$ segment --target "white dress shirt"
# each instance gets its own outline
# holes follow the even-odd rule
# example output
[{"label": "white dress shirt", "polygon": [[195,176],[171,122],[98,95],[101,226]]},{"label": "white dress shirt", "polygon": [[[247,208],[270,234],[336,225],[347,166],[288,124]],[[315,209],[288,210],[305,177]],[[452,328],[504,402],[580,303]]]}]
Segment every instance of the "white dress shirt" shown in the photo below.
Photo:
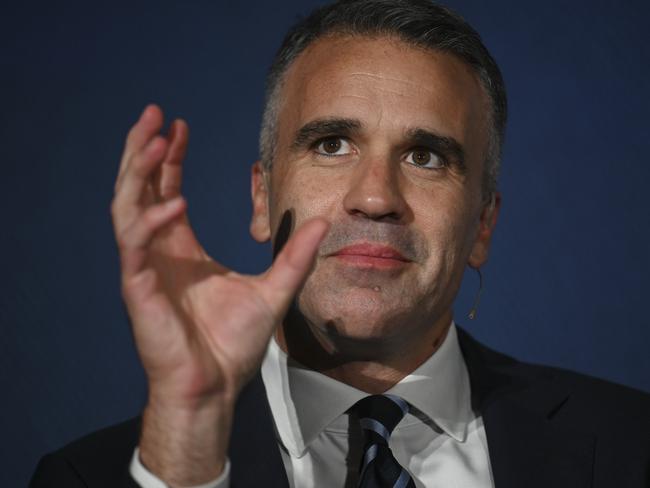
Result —
[{"label": "white dress shirt", "polygon": [[[410,411],[396,427],[390,438],[389,445],[397,461],[409,471],[417,487],[453,487],[490,488],[494,486],[483,422],[472,410],[469,376],[459,347],[455,325],[452,323],[445,339],[437,351],[418,368],[385,393],[401,396],[410,404]],[[274,421],[280,450],[291,488],[341,488],[355,486],[362,448],[361,431],[352,423],[346,411],[367,393],[302,366],[291,359],[271,340],[261,371]],[[131,464],[131,474],[143,488],[162,488],[166,486],[140,463],[136,449]],[[220,478],[199,488],[227,488],[229,484],[229,464]]]}]

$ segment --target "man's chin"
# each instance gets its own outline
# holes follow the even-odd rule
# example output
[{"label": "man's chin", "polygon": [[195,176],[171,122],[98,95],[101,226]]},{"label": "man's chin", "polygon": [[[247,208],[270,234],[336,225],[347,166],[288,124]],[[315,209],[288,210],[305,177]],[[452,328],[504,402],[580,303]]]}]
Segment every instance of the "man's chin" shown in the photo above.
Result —
[{"label": "man's chin", "polygon": [[332,322],[327,323],[319,332],[325,336],[321,339],[321,343],[329,345],[325,348],[332,354],[350,358],[354,357],[358,360],[373,360],[392,355],[396,350],[400,349],[400,345],[404,338],[394,325],[364,322],[342,321],[338,323]]},{"label": "man's chin", "polygon": [[341,341],[359,343],[379,343],[404,334],[404,329],[410,321],[405,317],[397,312],[398,309],[376,297],[376,292],[361,289],[355,291],[349,300],[326,304],[322,303],[317,307],[310,307],[308,319],[319,335],[324,335],[330,340],[337,342]]}]

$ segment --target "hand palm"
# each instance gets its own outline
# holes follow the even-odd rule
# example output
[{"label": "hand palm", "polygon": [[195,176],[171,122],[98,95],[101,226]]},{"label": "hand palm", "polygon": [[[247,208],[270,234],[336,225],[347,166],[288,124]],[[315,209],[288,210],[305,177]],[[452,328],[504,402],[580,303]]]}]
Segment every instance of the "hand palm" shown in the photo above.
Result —
[{"label": "hand palm", "polygon": [[[181,164],[187,139],[186,128],[178,123],[170,128],[170,134],[157,151],[155,134],[162,123],[162,113],[152,113],[147,128],[146,111],[129,136],[116,188],[113,215],[122,262],[123,295],[129,311],[139,352],[152,387],[163,395],[189,403],[218,392],[236,394],[258,367],[274,326],[281,320],[291,298],[308,270],[317,245],[326,229],[322,222],[303,233],[302,241],[292,252],[290,242],[275,262],[281,265],[260,276],[244,276],[231,271],[210,258],[198,242],[189,224],[180,191]],[[140,149],[129,147],[139,141]],[[140,194],[129,195],[129,190]]]}]

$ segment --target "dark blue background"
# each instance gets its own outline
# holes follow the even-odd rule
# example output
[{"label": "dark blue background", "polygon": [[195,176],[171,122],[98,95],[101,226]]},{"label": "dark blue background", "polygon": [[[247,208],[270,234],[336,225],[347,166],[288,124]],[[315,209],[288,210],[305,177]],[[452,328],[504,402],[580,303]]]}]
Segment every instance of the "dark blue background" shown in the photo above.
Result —
[{"label": "dark blue background", "polygon": [[[257,246],[248,235],[250,163],[256,159],[264,74],[287,26],[318,2],[273,2],[90,2],[60,5],[41,1],[3,5],[0,23],[0,123],[2,166],[0,182],[2,285],[0,296],[1,486],[24,486],[40,455],[88,431],[139,413],[143,404],[145,385],[119,294],[118,264],[108,210],[124,135],[146,102],[157,101],[173,116],[184,116],[193,128],[184,186],[194,227],[209,253],[241,272],[260,272],[269,261],[269,249]],[[464,319],[478,280],[468,274],[457,307],[459,321],[485,343],[521,358],[566,367],[650,391],[649,319],[650,221],[648,216],[650,39],[645,25],[649,12],[647,1],[562,1],[542,2],[455,0],[450,3],[476,27],[502,67],[509,90],[511,111],[502,175],[503,207],[490,263],[485,269],[486,288],[476,322]]]}]

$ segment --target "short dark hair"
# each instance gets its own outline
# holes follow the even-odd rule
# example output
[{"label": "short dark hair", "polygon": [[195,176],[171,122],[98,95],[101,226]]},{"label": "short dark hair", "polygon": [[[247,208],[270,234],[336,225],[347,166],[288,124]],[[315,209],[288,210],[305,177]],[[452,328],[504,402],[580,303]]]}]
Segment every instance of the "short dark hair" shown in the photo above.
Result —
[{"label": "short dark hair", "polygon": [[461,17],[447,8],[425,0],[341,0],[319,8],[293,26],[288,32],[270,67],[266,82],[265,105],[260,136],[260,156],[264,167],[268,169],[273,163],[277,141],[277,121],[280,94],[285,74],[297,57],[313,42],[328,35],[375,36],[391,36],[415,46],[451,54],[468,64],[478,76],[491,101],[491,115],[490,142],[485,162],[483,190],[484,196],[492,196],[496,189],[507,116],[507,98],[504,82],[498,66],[483,43],[478,33]]}]

